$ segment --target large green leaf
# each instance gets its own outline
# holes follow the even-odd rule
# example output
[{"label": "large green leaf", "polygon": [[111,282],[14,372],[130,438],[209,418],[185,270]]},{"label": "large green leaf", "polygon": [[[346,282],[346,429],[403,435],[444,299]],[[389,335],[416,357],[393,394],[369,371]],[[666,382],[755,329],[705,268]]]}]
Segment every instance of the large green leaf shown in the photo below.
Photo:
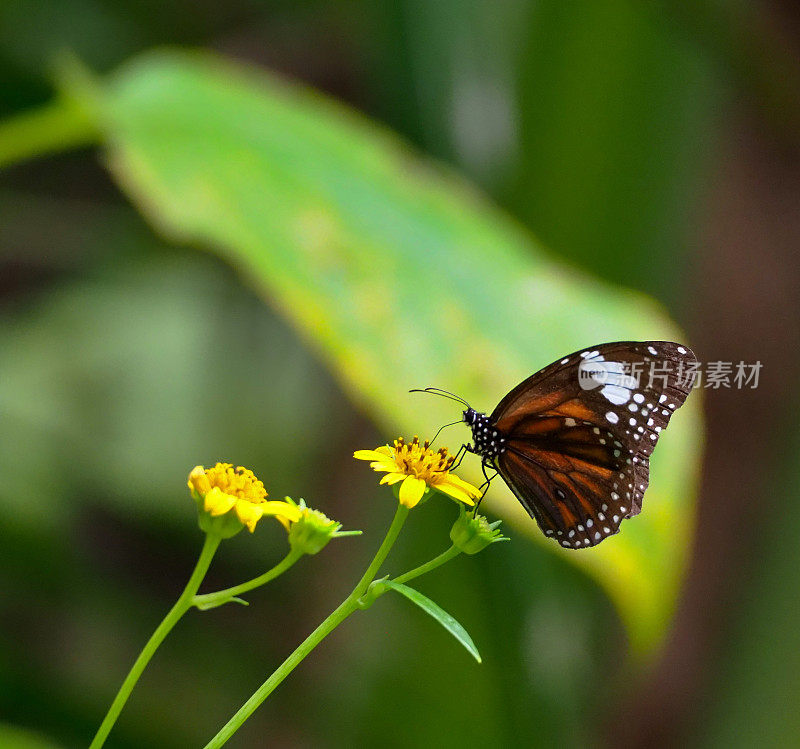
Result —
[{"label": "large green leaf", "polygon": [[[603,340],[681,338],[680,332],[650,300],[630,291],[598,283],[550,260],[536,241],[457,177],[419,158],[391,134],[321,96],[256,70],[246,70],[214,57],[163,51],[134,60],[98,90],[91,106],[103,123],[109,168],[120,184],[160,230],[176,240],[215,249],[236,265],[324,356],[357,403],[385,425],[388,438],[398,432],[428,434],[459,415],[450,401],[405,393],[412,386],[438,385],[460,393],[478,408],[489,409],[519,380],[562,354]],[[625,526],[624,532],[589,552],[565,552],[547,540],[554,553],[565,553],[604,584],[620,610],[639,651],[657,646],[672,611],[687,549],[701,436],[697,402],[679,412],[653,461],[653,478],[643,515]],[[546,542],[506,490],[495,482],[491,507],[539,542]],[[449,432],[454,444],[466,433]]]}]

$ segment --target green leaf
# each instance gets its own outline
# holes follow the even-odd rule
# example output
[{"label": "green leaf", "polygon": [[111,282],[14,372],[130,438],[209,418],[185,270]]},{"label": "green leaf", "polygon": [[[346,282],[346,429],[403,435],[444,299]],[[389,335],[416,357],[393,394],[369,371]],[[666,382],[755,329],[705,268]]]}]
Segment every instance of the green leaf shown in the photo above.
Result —
[{"label": "green leaf", "polygon": [[453,635],[474,658],[478,663],[482,663],[480,655],[472,639],[463,627],[456,619],[446,612],[434,602],[416,590],[406,585],[389,580],[383,580],[382,584],[400,593],[438,621],[449,633]]},{"label": "green leaf", "polygon": [[[86,108],[102,116],[109,168],[122,187],[165,236],[217,251],[240,269],[243,277],[284,314],[325,359],[357,404],[384,425],[388,439],[399,433],[429,435],[458,415],[451,401],[406,393],[412,387],[437,385],[459,393],[481,410],[490,410],[508,390],[533,371],[576,349],[612,339],[685,339],[673,323],[646,296],[598,282],[554,262],[528,233],[457,177],[422,159],[384,129],[312,92],[253,69],[245,69],[211,56],[161,51],[138,58],[99,88]],[[642,515],[625,524],[624,531],[595,549],[578,552],[562,550],[544,537],[504,486],[495,481],[488,506],[529,536],[582,567],[604,585],[620,611],[636,651],[654,653],[670,619],[685,561],[692,522],[694,487],[702,438],[697,396],[673,420],[652,461],[652,479]],[[462,467],[468,477],[480,482],[479,466],[468,462]],[[447,434],[456,445],[467,435],[454,429]]]},{"label": "green leaf", "polygon": [[249,606],[249,602],[239,597],[234,596],[213,598],[213,597],[206,598],[206,596],[197,596],[193,605],[199,610],[204,611],[213,609],[229,603],[236,603],[245,606]]}]

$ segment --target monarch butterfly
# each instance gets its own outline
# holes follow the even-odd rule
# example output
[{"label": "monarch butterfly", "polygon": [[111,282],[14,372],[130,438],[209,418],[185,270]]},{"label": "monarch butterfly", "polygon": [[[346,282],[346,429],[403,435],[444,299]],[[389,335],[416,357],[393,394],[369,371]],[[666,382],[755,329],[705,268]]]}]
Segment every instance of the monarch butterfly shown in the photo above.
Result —
[{"label": "monarch butterfly", "polygon": [[568,549],[590,548],[618,532],[622,521],[641,512],[643,495],[649,483],[649,457],[674,411],[684,403],[696,378],[697,358],[687,346],[665,341],[606,343],[565,356],[524,380],[501,400],[490,416],[472,409],[466,401],[436,387],[424,390],[454,398],[466,406],[461,418],[472,430],[472,442],[461,449],[481,456],[483,470],[495,469],[546,536],[553,538]]}]

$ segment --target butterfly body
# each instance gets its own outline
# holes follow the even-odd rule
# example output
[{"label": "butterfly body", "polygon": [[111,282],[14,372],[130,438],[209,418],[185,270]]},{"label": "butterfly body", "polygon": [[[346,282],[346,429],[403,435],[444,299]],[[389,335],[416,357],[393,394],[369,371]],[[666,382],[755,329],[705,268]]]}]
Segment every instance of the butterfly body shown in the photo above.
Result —
[{"label": "butterfly body", "polygon": [[463,412],[463,420],[471,427],[474,444],[469,449],[482,457],[485,463],[491,461],[505,451],[505,437],[500,434],[488,415],[469,408]]},{"label": "butterfly body", "polygon": [[461,418],[472,430],[473,443],[466,448],[481,457],[485,468],[494,468],[547,536],[556,539],[563,547],[576,549],[594,546],[619,531],[621,521],[639,513],[649,480],[649,458],[660,435],[674,412],[686,399],[694,381],[697,360],[687,347],[666,341],[628,342],[607,343],[571,354],[529,377],[512,390],[489,415],[467,408]]}]

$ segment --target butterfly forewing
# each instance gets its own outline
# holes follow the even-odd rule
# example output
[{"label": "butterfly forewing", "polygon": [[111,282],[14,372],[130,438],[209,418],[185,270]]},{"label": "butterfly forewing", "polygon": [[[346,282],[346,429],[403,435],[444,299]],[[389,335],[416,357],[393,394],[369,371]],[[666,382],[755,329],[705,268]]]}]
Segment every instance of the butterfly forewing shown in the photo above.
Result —
[{"label": "butterfly forewing", "polygon": [[571,354],[528,378],[503,399],[488,420],[505,439],[504,451],[492,459],[497,470],[546,535],[555,537],[564,547],[581,548],[594,545],[618,531],[622,519],[638,514],[649,479],[649,457],[674,411],[683,404],[693,385],[697,363],[692,351],[676,342],[612,342]]}]

